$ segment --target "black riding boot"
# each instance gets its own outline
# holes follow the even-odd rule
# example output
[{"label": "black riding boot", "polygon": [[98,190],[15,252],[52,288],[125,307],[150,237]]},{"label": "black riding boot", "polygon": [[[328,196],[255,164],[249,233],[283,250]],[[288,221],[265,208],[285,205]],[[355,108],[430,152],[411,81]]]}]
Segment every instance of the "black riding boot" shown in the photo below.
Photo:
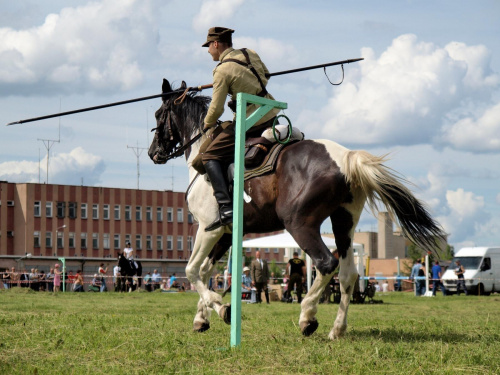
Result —
[{"label": "black riding boot", "polygon": [[233,220],[233,209],[232,200],[228,190],[220,162],[215,160],[210,160],[204,163],[204,166],[214,190],[214,195],[219,206],[219,218],[205,228],[205,231],[211,231],[223,226],[231,224]]}]

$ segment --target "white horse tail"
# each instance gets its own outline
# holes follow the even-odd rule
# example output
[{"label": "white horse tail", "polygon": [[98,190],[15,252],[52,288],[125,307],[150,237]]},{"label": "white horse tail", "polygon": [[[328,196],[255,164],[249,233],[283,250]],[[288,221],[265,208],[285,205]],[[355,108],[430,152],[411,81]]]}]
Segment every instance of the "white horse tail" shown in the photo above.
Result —
[{"label": "white horse tail", "polygon": [[375,156],[365,151],[349,151],[344,155],[343,166],[343,171],[352,189],[360,188],[367,197],[368,205],[373,213],[379,212],[377,201],[381,201],[386,207],[392,219],[397,218],[405,235],[416,244],[427,250],[437,249],[437,242],[444,237],[444,233],[438,223],[433,220],[423,203],[417,199],[405,185],[406,180],[400,176],[393,170],[383,164],[387,159],[387,155],[381,156]]}]

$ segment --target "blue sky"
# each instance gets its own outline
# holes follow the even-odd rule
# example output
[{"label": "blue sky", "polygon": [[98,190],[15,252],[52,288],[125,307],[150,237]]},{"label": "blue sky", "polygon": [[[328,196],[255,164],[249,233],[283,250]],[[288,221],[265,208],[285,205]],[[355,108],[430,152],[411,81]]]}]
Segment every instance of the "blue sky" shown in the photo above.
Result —
[{"label": "blue sky", "polygon": [[[288,103],[287,117],[310,138],[330,138],[352,149],[365,149],[376,154],[391,154],[388,164],[414,184],[413,190],[450,234],[449,242],[457,248],[467,245],[500,245],[500,3],[496,1],[358,1],[354,2],[318,1],[206,0],[190,1],[130,0],[82,1],[44,1],[0,2],[0,123],[105,103],[159,93],[163,77],[178,85],[183,79],[191,86],[210,83],[214,63],[202,45],[209,27],[217,25],[236,29],[233,39],[236,48],[247,47],[257,50],[271,72],[364,56],[364,62],[345,66],[345,80],[341,86],[331,86],[320,70],[272,78],[267,87],[276,99]],[[60,141],[51,148],[49,182],[131,188],[137,187],[136,155],[127,146],[149,147],[157,100],[33,123],[0,128],[0,179],[16,182],[46,182],[46,148],[40,139],[58,139],[60,122]],[[145,150],[140,157],[140,187],[146,189],[184,191],[189,183],[184,161],[179,159],[165,166],[152,165]],[[367,211],[362,217],[359,230],[377,230],[377,221]],[[326,71],[333,82],[340,78],[339,68],[330,68]]]}]

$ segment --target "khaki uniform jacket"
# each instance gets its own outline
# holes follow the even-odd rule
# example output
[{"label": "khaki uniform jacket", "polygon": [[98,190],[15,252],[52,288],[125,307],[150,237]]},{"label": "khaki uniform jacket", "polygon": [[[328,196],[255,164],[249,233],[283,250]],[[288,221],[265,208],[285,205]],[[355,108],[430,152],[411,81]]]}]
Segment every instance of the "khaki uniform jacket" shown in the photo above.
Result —
[{"label": "khaki uniform jacket", "polygon": [[254,259],[251,264],[251,277],[254,282],[258,283],[267,282],[269,279],[269,271],[267,261],[264,259],[262,259],[263,265],[263,267],[261,267],[260,260]]},{"label": "khaki uniform jacket", "polygon": [[[263,90],[256,76],[252,73],[250,69],[235,62],[227,62],[217,66],[213,71],[213,94],[211,103],[204,121],[205,127],[213,127],[224,111],[224,105],[228,94],[231,95],[232,100],[236,100],[236,95],[241,92],[256,95]],[[265,76],[269,71],[256,52],[249,49],[247,49],[251,65],[253,66],[261,78],[264,85],[267,85],[268,80]],[[240,60],[246,64],[246,58],[240,50],[236,50],[232,48],[227,48],[220,56],[221,64],[226,58]],[[269,120],[277,115],[280,110],[275,108],[267,113],[264,117],[257,122],[254,126],[259,125]],[[252,104],[247,107],[247,117],[257,109],[257,105]],[[268,93],[265,97],[269,99],[274,100],[273,96]]]}]

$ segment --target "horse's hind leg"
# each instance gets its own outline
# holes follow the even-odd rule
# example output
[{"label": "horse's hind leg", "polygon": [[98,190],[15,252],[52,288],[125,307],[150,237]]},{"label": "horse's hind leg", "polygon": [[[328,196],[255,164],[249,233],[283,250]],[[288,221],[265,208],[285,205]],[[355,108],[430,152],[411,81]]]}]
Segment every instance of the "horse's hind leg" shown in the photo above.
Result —
[{"label": "horse's hind leg", "polygon": [[299,325],[303,335],[308,336],[314,333],[318,326],[318,323],[316,319],[317,307],[320,298],[326,286],[329,282],[338,264],[338,261],[322,241],[319,229],[313,228],[300,227],[295,229],[287,228],[303,251],[304,251],[311,257],[319,272],[311,288],[303,299],[301,305],[301,312],[299,320]]},{"label": "horse's hind leg", "polygon": [[344,208],[340,208],[331,216],[333,232],[334,232],[340,260],[339,280],[340,284],[341,298],[337,315],[334,325],[329,334],[329,338],[333,340],[343,336],[347,328],[347,314],[350,301],[358,275],[354,262],[354,254],[352,246],[352,240],[356,224],[357,224],[361,209],[358,216],[357,211],[351,212]]}]

